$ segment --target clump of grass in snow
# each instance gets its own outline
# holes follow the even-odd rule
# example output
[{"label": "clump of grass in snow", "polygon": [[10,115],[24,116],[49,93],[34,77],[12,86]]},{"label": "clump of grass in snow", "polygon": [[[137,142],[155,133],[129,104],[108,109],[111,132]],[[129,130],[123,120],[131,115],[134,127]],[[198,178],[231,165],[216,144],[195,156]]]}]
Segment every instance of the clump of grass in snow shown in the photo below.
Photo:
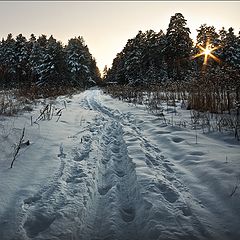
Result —
[{"label": "clump of grass in snow", "polygon": [[0,115],[9,116],[13,116],[17,114],[18,112],[23,111],[32,111],[31,103],[27,98],[18,96],[14,91],[3,91],[1,92],[0,93]]}]

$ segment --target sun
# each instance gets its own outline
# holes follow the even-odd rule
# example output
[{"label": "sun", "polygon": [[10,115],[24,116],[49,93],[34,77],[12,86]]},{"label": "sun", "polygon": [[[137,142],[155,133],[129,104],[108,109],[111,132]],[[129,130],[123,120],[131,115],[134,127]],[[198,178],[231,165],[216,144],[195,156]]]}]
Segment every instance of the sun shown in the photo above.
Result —
[{"label": "sun", "polygon": [[202,52],[206,55],[209,55],[210,54],[212,50],[210,49],[206,49]]},{"label": "sun", "polygon": [[201,49],[201,52],[192,57],[192,59],[196,58],[200,56],[204,55],[204,63],[202,64],[207,65],[208,58],[210,58],[210,57],[216,61],[216,62],[220,63],[220,59],[216,57],[216,56],[212,54],[213,51],[219,48],[219,46],[217,47],[213,47],[212,44],[211,44],[207,42],[205,49],[204,47],[200,45],[196,45]]}]

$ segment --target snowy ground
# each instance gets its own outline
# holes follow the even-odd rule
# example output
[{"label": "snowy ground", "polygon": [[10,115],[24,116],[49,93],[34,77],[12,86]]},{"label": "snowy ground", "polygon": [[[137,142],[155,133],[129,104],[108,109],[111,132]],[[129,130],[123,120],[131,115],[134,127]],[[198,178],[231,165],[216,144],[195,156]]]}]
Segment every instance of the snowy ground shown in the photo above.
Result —
[{"label": "snowy ground", "polygon": [[[240,239],[240,146],[231,136],[216,134],[204,134],[198,129],[196,145],[196,131],[188,127],[181,127],[171,124],[174,114],[165,112],[170,124],[165,123],[162,118],[151,114],[140,106],[131,106],[103,94],[101,90],[89,90],[72,97],[60,97],[52,104],[62,110],[62,117],[55,116],[50,120],[39,120],[37,124],[31,124],[31,119],[36,120],[45,103],[38,104],[32,112],[16,117],[0,118],[0,240],[42,239],[47,240],[65,239],[70,240],[153,240],[157,239],[166,240],[181,239],[188,240],[203,239],[236,240]],[[24,140],[30,140],[30,146],[22,146],[12,169],[9,168],[12,160],[15,146],[19,141],[24,126],[26,130]],[[178,107],[174,120],[189,119],[189,112]]]}]

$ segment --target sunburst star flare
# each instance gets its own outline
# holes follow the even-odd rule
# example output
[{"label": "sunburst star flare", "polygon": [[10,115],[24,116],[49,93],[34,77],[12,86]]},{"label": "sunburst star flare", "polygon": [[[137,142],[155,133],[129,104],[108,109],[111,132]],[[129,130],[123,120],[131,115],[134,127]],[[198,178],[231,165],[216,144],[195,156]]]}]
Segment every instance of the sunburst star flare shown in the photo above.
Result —
[{"label": "sunburst star flare", "polygon": [[212,48],[212,44],[208,43],[207,43],[205,48],[202,46],[201,45],[197,45],[201,50],[202,51],[191,58],[193,59],[199,57],[203,55],[204,55],[204,63],[202,64],[207,65],[208,58],[210,57],[215,60],[215,61],[219,63],[221,62],[219,58],[212,54],[212,52],[219,48],[221,46],[213,47]]}]

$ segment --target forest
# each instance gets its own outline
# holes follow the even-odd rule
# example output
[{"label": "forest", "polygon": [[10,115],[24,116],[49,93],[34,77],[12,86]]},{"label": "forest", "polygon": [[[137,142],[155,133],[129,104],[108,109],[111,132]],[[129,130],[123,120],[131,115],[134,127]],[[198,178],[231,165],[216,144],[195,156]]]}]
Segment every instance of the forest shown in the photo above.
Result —
[{"label": "forest", "polygon": [[[187,21],[180,12],[171,17],[167,32],[150,30],[133,33],[134,38],[126,40],[126,46],[115,55],[110,69],[106,65],[102,74],[89,47],[82,36],[70,38],[66,44],[52,36],[31,34],[29,39],[21,34],[14,36],[10,33],[0,43],[0,240],[184,240],[240,240],[240,86],[240,33],[236,34],[232,28],[218,30],[214,27],[203,23],[197,30],[197,37],[193,40]],[[98,20],[96,11],[91,19],[85,3],[81,7],[85,11],[87,20]],[[76,10],[79,16],[77,27],[81,26],[80,7]],[[64,13],[73,14],[64,3]],[[109,41],[100,27],[104,41]],[[53,19],[50,15],[45,20],[50,23]],[[95,25],[89,30],[96,33]],[[56,19],[63,33],[64,28]],[[100,42],[96,34],[96,46]]]},{"label": "forest", "polygon": [[1,90],[17,89],[22,95],[34,98],[40,96],[45,96],[58,95],[65,92],[67,90],[75,88],[80,89],[84,89],[96,85],[100,79],[100,73],[96,65],[96,61],[91,55],[83,37],[76,37],[69,40],[67,45],[65,46],[59,41],[58,41],[51,35],[48,39],[46,35],[42,35],[37,38],[33,33],[28,41],[21,33],[14,39],[12,34],[8,34],[7,38],[2,40],[0,44],[0,86]]},{"label": "forest", "polygon": [[82,37],[76,37],[69,40],[66,46],[52,36],[41,35],[37,38],[33,33],[28,41],[21,33],[14,39],[11,33],[6,39],[2,39],[0,46],[0,89],[5,90],[14,89],[18,94],[33,99],[40,96],[48,96],[57,95],[78,89],[82,90],[97,85],[103,87],[113,96],[133,103],[144,104],[150,109],[156,111],[161,110],[161,100],[174,105],[176,100],[183,101],[185,108],[198,111],[197,117],[201,116],[203,122],[208,124],[210,118],[215,114],[219,117],[217,125],[219,130],[225,127],[234,129],[235,137],[239,140],[239,134],[240,98],[240,34],[236,35],[233,28],[216,30],[214,26],[203,24],[197,30],[196,42],[190,36],[191,32],[187,25],[187,21],[181,13],[177,13],[169,19],[171,20],[165,34],[162,30],[158,32],[151,30],[145,32],[139,31],[135,37],[127,40],[125,47],[113,60],[111,68],[105,66],[102,77],[95,61]]},{"label": "forest", "polygon": [[[169,92],[180,94],[184,99],[188,94],[189,108],[196,108],[203,111],[219,112],[228,111],[239,105],[240,95],[240,36],[235,36],[233,27],[226,30],[223,28],[217,33],[213,26],[201,25],[197,32],[197,39],[195,45],[190,36],[190,30],[187,26],[186,20],[181,13],[176,13],[171,19],[166,34],[162,31],[157,33],[151,30],[144,33],[140,31],[134,39],[129,39],[125,47],[116,57],[113,61],[113,65],[111,69],[105,69],[105,73],[104,77],[106,82],[114,82],[118,84],[135,88],[148,89],[152,89],[160,88]],[[208,62],[204,62],[204,54],[198,58],[194,56],[201,55],[201,49],[199,45],[203,48],[217,49],[214,52],[215,58],[209,57]]]}]

